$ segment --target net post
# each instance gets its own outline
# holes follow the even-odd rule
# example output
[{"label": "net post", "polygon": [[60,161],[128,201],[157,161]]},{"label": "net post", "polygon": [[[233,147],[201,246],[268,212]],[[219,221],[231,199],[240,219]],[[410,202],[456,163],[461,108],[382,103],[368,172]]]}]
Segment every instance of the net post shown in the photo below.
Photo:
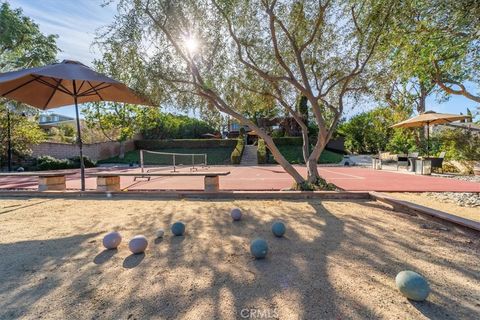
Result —
[{"label": "net post", "polygon": [[176,158],[175,160],[175,154],[171,155],[173,156],[173,170],[174,168],[173,172],[176,172],[176,160],[175,162]]},{"label": "net post", "polygon": [[192,154],[192,169],[194,172],[195,168],[195,163],[194,154]]},{"label": "net post", "polygon": [[143,153],[143,149],[140,149],[140,158],[141,172],[143,175],[144,171],[144,166]]}]

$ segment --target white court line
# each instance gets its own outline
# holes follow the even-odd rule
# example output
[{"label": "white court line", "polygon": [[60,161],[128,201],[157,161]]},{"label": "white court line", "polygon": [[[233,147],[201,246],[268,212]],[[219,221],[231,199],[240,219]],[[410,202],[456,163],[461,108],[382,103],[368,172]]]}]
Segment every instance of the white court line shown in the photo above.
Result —
[{"label": "white court line", "polygon": [[[320,171],[324,171],[340,175],[342,175],[350,177],[357,179],[365,179],[365,177],[357,176],[349,174],[342,173],[333,171],[326,169],[322,169],[324,168],[318,170]],[[329,178],[332,179],[337,179],[335,178]]]}]

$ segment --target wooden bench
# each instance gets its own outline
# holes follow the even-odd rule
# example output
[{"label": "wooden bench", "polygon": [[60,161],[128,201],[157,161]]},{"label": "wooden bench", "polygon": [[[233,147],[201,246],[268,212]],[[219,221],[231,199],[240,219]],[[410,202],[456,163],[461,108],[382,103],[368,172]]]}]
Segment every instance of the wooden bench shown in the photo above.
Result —
[{"label": "wooden bench", "polygon": [[225,176],[230,174],[230,171],[220,172],[152,172],[148,173],[122,172],[101,172],[88,174],[97,178],[97,191],[120,191],[120,176],[129,176],[146,178],[153,177],[168,177],[191,176],[204,176],[204,192],[215,192],[219,191],[219,176]]},{"label": "wooden bench", "polygon": [[8,176],[17,177],[38,177],[38,191],[52,191],[50,190],[62,191],[66,190],[66,176],[75,174],[75,172],[16,172],[14,173],[11,172],[7,173],[0,173],[0,177]]}]

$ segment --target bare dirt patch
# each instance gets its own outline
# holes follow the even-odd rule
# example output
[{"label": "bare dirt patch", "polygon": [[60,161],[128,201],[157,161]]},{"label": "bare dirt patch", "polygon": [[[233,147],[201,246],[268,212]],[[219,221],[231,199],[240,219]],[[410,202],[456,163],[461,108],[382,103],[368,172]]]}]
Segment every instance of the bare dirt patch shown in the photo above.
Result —
[{"label": "bare dirt patch", "polygon": [[[422,229],[425,219],[392,212],[376,202],[323,201],[198,201],[17,199],[13,200],[0,199],[0,318],[95,319],[214,319],[232,319],[255,313],[283,319],[334,319],[399,318],[470,319],[478,317],[480,310],[480,234],[459,230]],[[409,269],[422,273],[430,282],[432,292],[426,303],[413,303],[402,297],[395,287],[394,278],[398,271]],[[249,241],[256,237],[263,237],[269,242],[270,250],[266,260],[255,261],[249,255]],[[150,243],[145,255],[131,255],[127,247],[127,240],[138,233],[146,235]],[[101,243],[103,234],[116,228],[125,239],[117,251],[104,251]],[[270,231],[271,222],[277,218],[287,223],[286,238],[275,238]],[[173,237],[167,229],[176,220],[185,221],[188,230],[184,237]],[[235,205],[244,211],[244,219],[236,224],[231,221],[229,211]],[[164,240],[154,240],[157,228],[167,228]]]}]

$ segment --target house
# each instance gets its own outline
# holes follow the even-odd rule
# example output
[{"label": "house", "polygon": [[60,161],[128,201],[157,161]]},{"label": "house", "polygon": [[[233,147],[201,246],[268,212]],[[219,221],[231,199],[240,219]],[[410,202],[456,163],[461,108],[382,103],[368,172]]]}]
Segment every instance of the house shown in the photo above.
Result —
[{"label": "house", "polygon": [[40,114],[39,119],[39,123],[40,127],[44,129],[48,129],[52,127],[56,127],[63,124],[75,124],[75,119],[70,117],[50,112],[45,112]]},{"label": "house", "polygon": [[236,119],[230,118],[228,120],[227,127],[227,131],[223,135],[229,138],[237,138],[239,135],[242,127],[245,131],[246,134],[252,130],[247,126],[241,125]]}]

